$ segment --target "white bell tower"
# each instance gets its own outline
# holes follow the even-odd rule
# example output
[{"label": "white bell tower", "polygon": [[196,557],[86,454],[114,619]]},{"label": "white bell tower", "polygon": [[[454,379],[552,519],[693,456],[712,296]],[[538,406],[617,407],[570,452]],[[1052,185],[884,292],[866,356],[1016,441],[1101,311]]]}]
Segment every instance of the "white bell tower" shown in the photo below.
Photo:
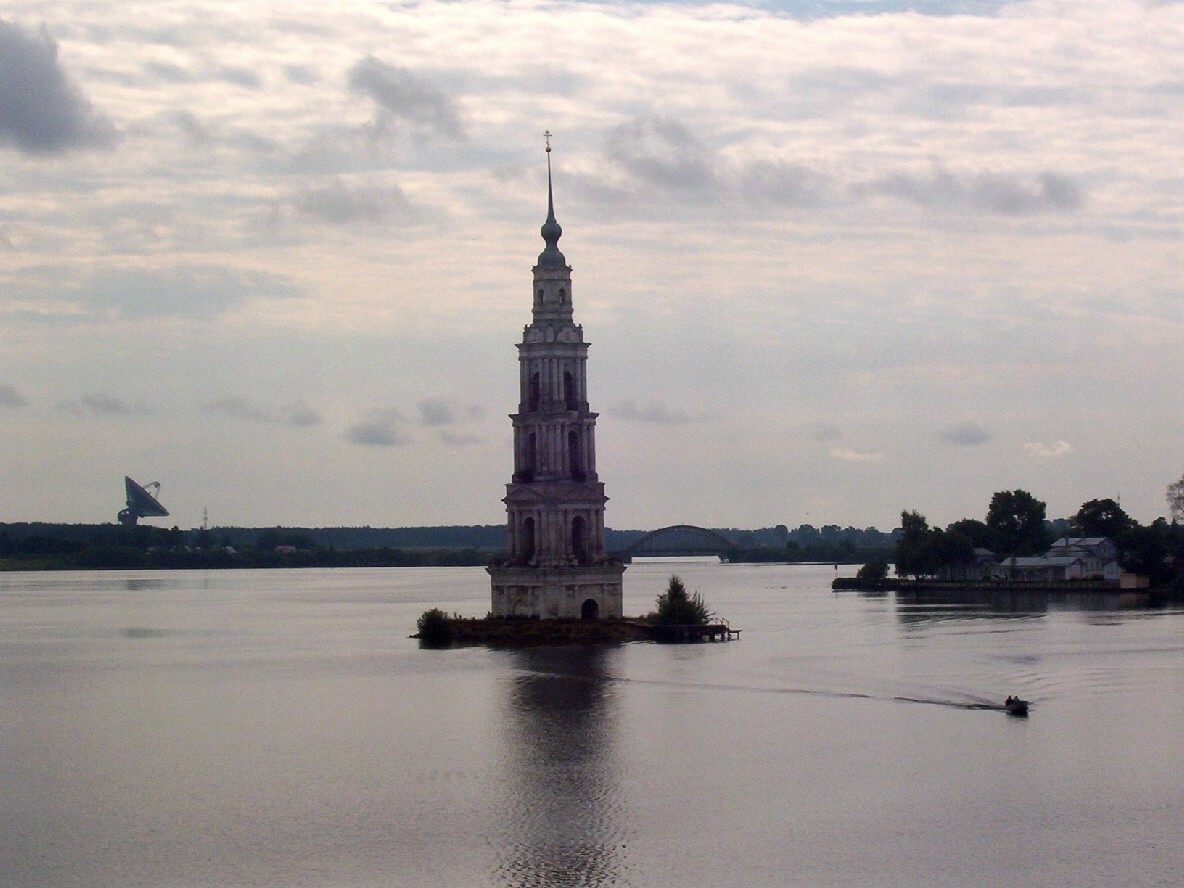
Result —
[{"label": "white bell tower", "polygon": [[540,231],[546,244],[533,271],[533,317],[519,344],[520,398],[517,412],[511,415],[514,432],[514,471],[506,494],[509,546],[507,559],[490,567],[493,614],[562,618],[621,617],[623,563],[605,556],[604,509],[607,498],[596,471],[595,428],[597,415],[589,409],[586,382],[587,347],[581,327],[573,322],[571,268],[556,245],[563,232],[555,218],[551,172],[550,132],[546,133],[548,173],[548,216]]}]

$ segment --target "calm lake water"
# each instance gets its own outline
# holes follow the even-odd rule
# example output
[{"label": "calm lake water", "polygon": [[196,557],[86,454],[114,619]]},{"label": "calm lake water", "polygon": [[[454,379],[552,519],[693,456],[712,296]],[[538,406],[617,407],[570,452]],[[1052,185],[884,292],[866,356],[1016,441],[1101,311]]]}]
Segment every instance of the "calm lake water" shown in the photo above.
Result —
[{"label": "calm lake water", "polygon": [[[431,605],[478,616],[488,608],[488,578],[479,568],[0,574],[0,884],[7,886],[1003,886],[1180,886],[1184,870],[1184,611],[1059,610],[1034,602],[1001,608],[912,603],[829,590],[832,567],[647,563],[626,572],[626,612],[647,611],[673,569],[744,633],[737,643],[677,647],[636,644],[598,649],[420,651],[407,637],[418,614]],[[1011,691],[1036,701],[1027,722],[964,706],[999,699]]]}]

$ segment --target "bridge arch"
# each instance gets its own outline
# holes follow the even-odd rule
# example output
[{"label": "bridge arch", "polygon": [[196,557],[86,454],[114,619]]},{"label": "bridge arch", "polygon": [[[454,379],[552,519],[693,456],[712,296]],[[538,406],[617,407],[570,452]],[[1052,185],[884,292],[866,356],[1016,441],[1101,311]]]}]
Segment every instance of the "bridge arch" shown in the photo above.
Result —
[{"label": "bridge arch", "polygon": [[725,561],[731,560],[738,550],[738,546],[717,531],[689,524],[676,524],[650,531],[636,540],[619,553],[627,556],[644,555],[646,546],[663,537],[677,533],[691,533],[705,543],[696,553],[715,554]]}]

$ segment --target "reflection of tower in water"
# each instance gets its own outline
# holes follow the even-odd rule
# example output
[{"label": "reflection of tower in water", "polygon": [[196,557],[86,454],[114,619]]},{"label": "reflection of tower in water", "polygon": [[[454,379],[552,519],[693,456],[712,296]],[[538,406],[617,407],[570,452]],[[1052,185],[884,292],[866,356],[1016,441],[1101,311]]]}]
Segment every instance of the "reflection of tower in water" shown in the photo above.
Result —
[{"label": "reflection of tower in water", "polygon": [[500,854],[496,874],[497,884],[525,888],[536,886],[601,886],[629,884],[624,874],[625,835],[618,764],[612,744],[616,705],[606,665],[613,653],[600,648],[529,649],[511,654],[520,673],[513,680],[505,719],[505,758],[509,764],[506,782]]}]

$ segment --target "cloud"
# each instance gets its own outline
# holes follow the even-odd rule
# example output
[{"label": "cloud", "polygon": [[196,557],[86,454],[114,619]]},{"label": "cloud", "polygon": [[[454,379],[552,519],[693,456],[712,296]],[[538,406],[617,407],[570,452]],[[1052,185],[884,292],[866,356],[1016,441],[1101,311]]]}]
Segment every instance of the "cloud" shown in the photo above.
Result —
[{"label": "cloud", "polygon": [[1033,458],[1061,458],[1074,450],[1069,442],[1061,440],[1046,444],[1041,442],[1030,442],[1023,445]]},{"label": "cloud", "polygon": [[285,425],[300,428],[315,426],[323,423],[322,416],[302,401],[296,401],[277,411],[266,409],[239,397],[228,397],[205,403],[201,408],[202,413],[208,415],[219,414],[235,420],[271,425]]},{"label": "cloud", "polygon": [[1034,177],[1017,174],[986,172],[959,175],[938,164],[929,174],[893,173],[871,182],[852,186],[854,194],[880,194],[934,209],[961,209],[1003,215],[1024,215],[1047,212],[1064,212],[1077,209],[1085,202],[1082,190],[1069,178],[1052,172],[1044,172]]},{"label": "cloud", "polygon": [[421,423],[426,426],[445,426],[456,422],[456,415],[454,410],[447,402],[435,399],[426,399],[420,401],[417,406]]},{"label": "cloud", "polygon": [[446,429],[440,429],[437,434],[440,442],[454,446],[465,446],[480,443],[482,439],[478,436],[453,432]]},{"label": "cloud", "polygon": [[65,295],[74,299],[87,314],[96,319],[138,319],[168,317],[216,317],[249,300],[287,298],[298,294],[299,290],[293,282],[276,274],[221,266],[178,266],[160,269],[138,268],[119,268],[100,271],[76,289],[72,295],[67,289]]},{"label": "cloud", "polygon": [[398,410],[383,410],[374,412],[365,419],[351,426],[347,431],[345,436],[348,441],[361,445],[385,447],[399,447],[407,445],[410,441],[403,431],[405,420]]},{"label": "cloud", "polygon": [[366,187],[355,187],[338,180],[326,185],[307,189],[293,196],[292,205],[304,215],[335,225],[349,226],[357,224],[388,227],[394,224],[414,223],[420,219],[420,213],[397,185],[389,184]]},{"label": "cloud", "polygon": [[609,131],[606,142],[606,152],[609,158],[636,177],[661,188],[683,192],[712,191],[716,184],[712,153],[686,126],[676,119],[659,115],[639,115]]},{"label": "cloud", "polygon": [[446,400],[435,398],[426,398],[418,402],[417,408],[420,425],[431,427],[447,426],[462,422],[482,419],[485,413],[484,408],[478,405],[466,405],[462,406]]},{"label": "cloud", "polygon": [[219,65],[194,69],[166,62],[152,61],[144,65],[145,72],[169,83],[190,83],[223,82],[249,89],[258,89],[262,84],[262,80],[258,73],[250,69],[231,65]]},{"label": "cloud", "polygon": [[973,422],[965,422],[951,426],[940,433],[940,437],[948,443],[963,447],[975,447],[989,442],[993,437],[991,432]]},{"label": "cloud", "polygon": [[10,144],[26,155],[53,155],[72,149],[100,145],[109,138],[109,127],[104,118],[96,112],[77,86],[70,80],[58,59],[56,42],[46,33],[33,34],[12,23],[0,20],[0,145]]},{"label": "cloud", "polygon": [[80,417],[88,416],[93,417],[123,417],[130,416],[137,412],[144,412],[135,410],[122,398],[101,393],[89,393],[77,399],[59,402],[59,408]]},{"label": "cloud", "polygon": [[349,69],[348,80],[350,88],[356,92],[370,97],[379,106],[379,126],[395,119],[428,133],[459,139],[464,138],[464,130],[455,101],[425,78],[408,69],[383,62],[369,54],[357,62]]},{"label": "cloud", "polygon": [[830,423],[822,422],[815,422],[810,431],[811,436],[815,441],[822,442],[834,441],[840,439],[842,435],[841,431],[838,426]]},{"label": "cloud", "polygon": [[27,401],[15,385],[9,384],[0,384],[0,408],[19,408],[27,405]]},{"label": "cloud", "polygon": [[861,463],[878,461],[883,459],[883,454],[878,452],[866,452],[844,447],[832,447],[829,451],[829,455],[833,458],[844,462]]},{"label": "cloud", "polygon": [[626,421],[664,425],[679,425],[688,423],[692,421],[692,417],[680,411],[672,410],[659,400],[654,399],[642,406],[631,400],[620,401],[609,408],[609,414]]},{"label": "cloud", "polygon": [[781,206],[816,207],[830,197],[831,185],[827,178],[804,165],[787,163],[757,162],[746,167],[740,178],[740,190],[751,201]]}]

